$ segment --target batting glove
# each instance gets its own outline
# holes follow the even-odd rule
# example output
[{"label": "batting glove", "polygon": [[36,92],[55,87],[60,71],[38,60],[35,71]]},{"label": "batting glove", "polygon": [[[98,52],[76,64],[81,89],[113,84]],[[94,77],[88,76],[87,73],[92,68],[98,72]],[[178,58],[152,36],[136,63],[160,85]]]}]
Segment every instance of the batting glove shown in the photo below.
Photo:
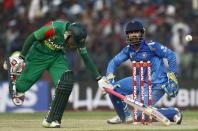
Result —
[{"label": "batting glove", "polygon": [[24,65],[24,58],[23,58],[20,56],[13,56],[15,57],[11,57],[9,58],[11,69],[10,67],[10,72],[13,74],[19,74],[23,71]]},{"label": "batting glove", "polygon": [[101,90],[103,94],[107,94],[106,93],[103,87],[109,88],[110,89],[114,89],[113,85],[111,84],[110,83],[106,77],[104,76],[98,81],[98,85]]}]

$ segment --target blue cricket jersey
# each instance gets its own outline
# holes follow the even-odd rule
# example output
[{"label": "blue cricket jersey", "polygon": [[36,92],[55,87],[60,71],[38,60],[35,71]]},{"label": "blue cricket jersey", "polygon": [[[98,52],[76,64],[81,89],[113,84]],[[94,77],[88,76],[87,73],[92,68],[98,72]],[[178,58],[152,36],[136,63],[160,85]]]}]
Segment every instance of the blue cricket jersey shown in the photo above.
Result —
[{"label": "blue cricket jersey", "polygon": [[[151,62],[152,78],[152,84],[158,84],[166,82],[168,80],[167,76],[167,72],[173,72],[175,75],[177,70],[176,60],[176,56],[174,52],[168,48],[159,43],[155,42],[151,42],[147,43],[143,40],[140,45],[140,47],[136,52],[133,48],[133,46],[129,45],[128,45],[124,48],[109,62],[107,70],[107,74],[112,73],[114,73],[115,69],[123,62],[129,59],[132,61],[149,61]],[[165,65],[163,61],[163,58],[166,58],[168,61],[168,69]],[[146,73],[144,73],[145,77],[146,77]],[[146,78],[145,80],[146,83]]]}]

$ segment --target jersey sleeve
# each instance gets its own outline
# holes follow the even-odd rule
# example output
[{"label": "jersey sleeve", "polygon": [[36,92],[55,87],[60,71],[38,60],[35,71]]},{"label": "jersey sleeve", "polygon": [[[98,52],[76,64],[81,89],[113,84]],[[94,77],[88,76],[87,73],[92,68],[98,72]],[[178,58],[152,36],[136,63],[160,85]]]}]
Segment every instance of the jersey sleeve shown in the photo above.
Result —
[{"label": "jersey sleeve", "polygon": [[21,54],[21,57],[25,58],[34,41],[36,41],[36,39],[33,33],[31,33],[26,39],[24,43],[22,48],[21,52],[20,56]]},{"label": "jersey sleeve", "polygon": [[25,57],[27,53],[32,45],[34,41],[40,41],[45,39],[55,34],[53,33],[55,32],[53,27],[51,23],[53,22],[51,22],[46,25],[37,30],[28,36],[24,43],[24,44],[22,48],[21,55],[23,57]]},{"label": "jersey sleeve", "polygon": [[162,58],[166,58],[168,61],[169,69],[168,67],[168,72],[173,72],[175,74],[177,73],[177,69],[176,56],[175,52],[174,52],[170,49],[165,46],[162,45],[162,44],[154,42],[152,42],[148,44],[151,50],[155,52],[155,54]]},{"label": "jersey sleeve", "polygon": [[48,25],[42,27],[36,31],[35,30],[34,35],[36,39],[36,40],[40,41],[48,38],[51,36],[53,36],[55,32],[55,30],[53,26],[48,24]]},{"label": "jersey sleeve", "polygon": [[82,58],[86,66],[92,73],[95,77],[96,80],[98,80],[102,77],[101,76],[96,67],[89,55],[87,51],[86,47],[81,46],[83,47],[79,48],[78,47],[78,51]]},{"label": "jersey sleeve", "polygon": [[120,52],[111,60],[110,61],[108,65],[106,74],[113,73],[114,73],[116,68],[123,62],[129,59],[129,56],[127,52],[128,48],[129,47],[125,47],[125,48],[120,51],[122,52]]}]

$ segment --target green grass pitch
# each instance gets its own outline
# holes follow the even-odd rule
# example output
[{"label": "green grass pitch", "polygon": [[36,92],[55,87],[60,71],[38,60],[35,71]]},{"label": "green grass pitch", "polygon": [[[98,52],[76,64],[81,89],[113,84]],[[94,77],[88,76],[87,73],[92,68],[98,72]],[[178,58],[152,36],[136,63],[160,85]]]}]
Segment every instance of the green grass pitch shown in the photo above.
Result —
[{"label": "green grass pitch", "polygon": [[110,118],[116,114],[113,112],[98,111],[92,112],[84,112],[81,111],[77,112],[65,112],[64,115],[62,122],[62,128],[58,129],[51,129],[43,128],[41,125],[42,120],[46,113],[0,113],[0,131],[67,131],[120,131],[130,131],[134,130],[139,131],[151,130],[160,131],[182,131],[180,130],[187,131],[198,131],[198,112],[196,111],[185,111],[183,114],[183,121],[181,125],[179,125],[173,124],[169,126],[165,126],[159,123],[160,122],[155,122],[154,121],[152,125],[144,125],[138,124],[140,125],[126,124],[110,125],[106,123],[106,119]]}]

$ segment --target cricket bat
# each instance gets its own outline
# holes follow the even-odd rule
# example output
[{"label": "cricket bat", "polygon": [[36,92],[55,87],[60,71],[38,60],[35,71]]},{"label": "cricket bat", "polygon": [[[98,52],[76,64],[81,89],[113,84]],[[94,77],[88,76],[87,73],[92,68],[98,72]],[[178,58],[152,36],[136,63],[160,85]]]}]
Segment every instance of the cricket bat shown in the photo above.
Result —
[{"label": "cricket bat", "polygon": [[153,116],[151,117],[153,118],[165,125],[168,126],[170,125],[170,120],[167,118],[162,114],[158,111],[157,110],[157,109],[153,107],[149,107],[145,105],[144,104],[132,99],[133,98],[129,95],[125,96],[120,94],[113,90],[105,87],[103,87],[106,92],[112,94],[116,96],[122,100],[127,104],[133,107],[134,107],[139,110],[143,112],[149,116]]}]

